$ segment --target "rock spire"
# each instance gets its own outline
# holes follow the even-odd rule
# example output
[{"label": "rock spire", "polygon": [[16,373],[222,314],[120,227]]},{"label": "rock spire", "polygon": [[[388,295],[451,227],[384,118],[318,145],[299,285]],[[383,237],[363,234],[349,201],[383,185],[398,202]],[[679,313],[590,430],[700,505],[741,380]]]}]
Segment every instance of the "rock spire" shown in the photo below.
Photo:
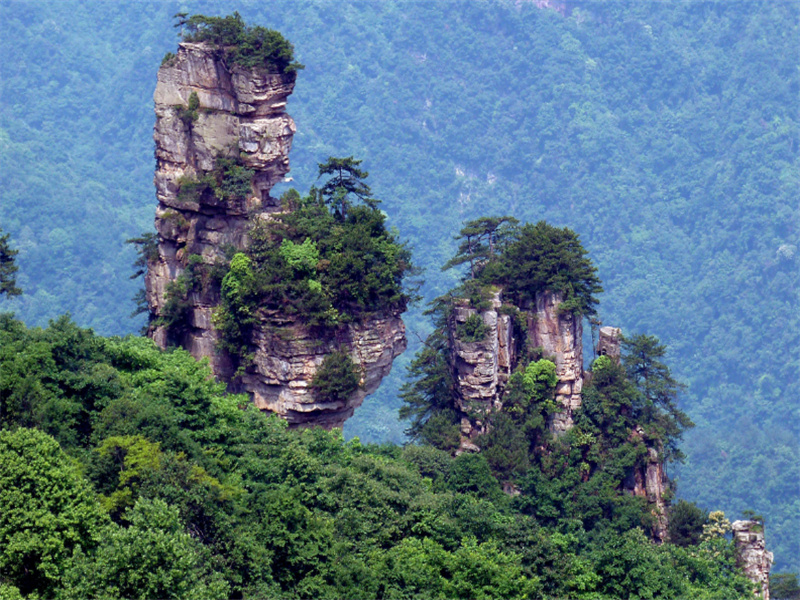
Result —
[{"label": "rock spire", "polygon": [[[292,423],[340,427],[389,372],[393,359],[406,348],[405,328],[397,310],[370,316],[343,327],[330,339],[319,339],[297,319],[278,314],[265,314],[252,339],[252,362],[242,374],[228,355],[218,350],[219,336],[213,325],[213,312],[219,301],[219,283],[209,274],[225,263],[227,253],[247,247],[250,220],[267,217],[282,208],[269,191],[289,172],[289,153],[296,124],[286,112],[287,99],[294,89],[296,73],[266,72],[262,69],[226,65],[209,43],[181,43],[176,56],[166,59],[159,70],[154,98],[156,118],[154,133],[156,161],[155,184],[158,203],[155,222],[158,235],[157,255],[149,259],[145,285],[152,322],[149,334],[162,349],[170,345],[184,346],[195,358],[207,358],[215,376],[228,383],[233,391],[248,392],[259,408],[279,413]],[[326,355],[336,350],[348,354],[360,372],[360,388],[345,400],[332,401],[316,397],[309,385]],[[236,194],[202,188],[202,183],[217,175],[222,167],[235,169],[240,179]],[[169,303],[179,287],[184,294],[183,303]],[[192,286],[187,285],[187,275],[192,273]]]}]

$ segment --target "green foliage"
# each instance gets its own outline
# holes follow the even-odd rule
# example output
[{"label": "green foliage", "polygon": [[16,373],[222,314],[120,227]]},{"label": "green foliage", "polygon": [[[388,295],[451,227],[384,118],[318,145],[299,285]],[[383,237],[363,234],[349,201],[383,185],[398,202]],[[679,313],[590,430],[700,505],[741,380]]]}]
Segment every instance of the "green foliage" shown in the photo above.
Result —
[{"label": "green foliage", "polygon": [[76,600],[91,597],[112,597],[144,599],[153,598],[206,598],[223,600],[230,597],[230,586],[219,573],[214,573],[209,563],[210,552],[184,531],[176,509],[167,505],[163,500],[139,500],[126,516],[131,525],[125,528],[113,527],[106,532],[102,542],[94,553],[87,555],[79,549],[64,577],[64,589],[59,598]]},{"label": "green foliage", "polygon": [[502,412],[492,418],[490,431],[479,439],[482,457],[484,456],[492,471],[499,479],[505,481],[512,480],[526,472],[530,467],[530,441],[527,435],[526,427],[520,427],[519,420],[512,418],[507,412]]},{"label": "green foliage", "polygon": [[[415,247],[421,264],[435,271],[456,248],[449,238],[465,219],[513,210],[517,217],[573,226],[592,253],[606,287],[604,320],[629,330],[655,332],[669,345],[674,376],[691,385],[681,405],[699,424],[682,445],[689,458],[680,471],[682,495],[737,514],[746,506],[757,506],[770,521],[769,542],[780,568],[796,571],[798,448],[791,420],[797,369],[797,233],[787,224],[796,223],[797,137],[796,4],[776,3],[584,3],[567,18],[527,3],[402,4],[378,2],[355,12],[350,4],[251,4],[248,17],[289,32],[317,68],[306,74],[309,94],[295,93],[289,105],[306,138],[293,149],[293,171],[314,178],[315,164],[336,146],[368,157],[386,197],[404,198],[387,211]],[[154,68],[170,45],[167,7],[141,11],[133,3],[6,3],[0,39],[5,55],[0,139],[3,224],[18,246],[25,302],[13,308],[33,328],[69,309],[78,323],[105,334],[130,332],[140,324],[126,320],[133,283],[126,281],[133,252],[117,251],[119,242],[151,224],[153,208],[141,199],[152,196],[152,93]],[[363,406],[347,429],[365,439],[399,439],[391,390]],[[452,282],[432,279],[424,295],[439,296]],[[583,563],[574,563],[576,580],[590,580],[593,571]],[[51,21],[58,23],[58,52],[46,52],[53,35]],[[74,148],[65,170],[63,155],[52,148]],[[412,316],[408,329],[426,330],[418,316]],[[473,93],[462,92],[471,80],[485,83]],[[341,39],[372,42],[341,45]]]},{"label": "green foliage", "polygon": [[318,191],[324,204],[330,207],[332,213],[340,220],[344,220],[352,203],[351,196],[354,196],[371,208],[375,208],[380,201],[373,199],[370,188],[364,181],[369,173],[358,168],[362,161],[351,156],[344,158],[329,157],[326,162],[318,165],[318,178],[325,176],[330,176]]},{"label": "green foliage", "polygon": [[11,248],[8,243],[9,234],[4,235],[0,235],[0,295],[4,294],[8,297],[17,296],[23,292],[16,285],[16,278],[15,274],[18,270],[14,257],[18,254],[17,250]]},{"label": "green foliage", "polygon": [[177,344],[181,334],[190,326],[189,322],[192,306],[191,296],[202,289],[207,276],[207,269],[199,255],[190,255],[185,268],[176,279],[167,283],[165,290],[165,301],[160,315],[155,321],[156,325],[166,327],[171,343]]},{"label": "green foliage", "polygon": [[541,359],[537,361],[529,363],[525,368],[522,378],[523,389],[527,396],[529,402],[544,402],[552,398],[558,380],[555,363],[546,359]]},{"label": "green foliage", "polygon": [[[134,245],[137,253],[137,258],[133,264],[134,272],[129,279],[137,279],[147,273],[148,264],[158,258],[158,241],[157,234],[152,232],[145,232],[138,237],[126,239],[125,243]],[[146,298],[145,288],[141,288],[133,297],[135,307],[130,316],[134,317],[140,314],[150,314],[150,308]]]},{"label": "green foliage", "polygon": [[622,340],[622,361],[629,379],[636,385],[640,392],[640,397],[634,408],[634,416],[646,429],[649,435],[657,436],[664,445],[665,459],[681,461],[684,457],[677,445],[684,431],[694,426],[690,418],[676,406],[678,394],[685,387],[672,377],[669,367],[660,360],[666,355],[666,349],[655,336],[638,335]]},{"label": "green foliage", "polygon": [[796,600],[800,599],[800,586],[797,574],[793,573],[774,573],[770,575],[770,583],[769,587],[770,593],[770,598],[774,600]]},{"label": "green foliage", "polygon": [[187,127],[191,127],[192,123],[196,122],[199,117],[198,110],[200,106],[199,96],[196,91],[192,91],[189,97],[187,106],[183,107],[181,106],[177,107],[178,111],[177,112],[179,118]]},{"label": "green foliage", "polygon": [[203,203],[212,203],[221,202],[242,204],[251,191],[251,182],[255,170],[245,167],[238,156],[232,158],[220,156],[215,159],[213,170],[198,177],[184,176],[178,179],[179,190],[177,196],[178,200],[182,202]]},{"label": "green foliage", "polygon": [[329,210],[320,194],[315,191],[303,199],[292,189],[281,199],[293,211],[277,214],[268,221],[256,219],[250,232],[251,243],[246,251],[250,266],[245,280],[240,273],[231,275],[228,288],[223,285],[221,302],[215,314],[215,324],[222,334],[223,347],[236,356],[245,356],[251,328],[257,316],[279,311],[282,316],[295,317],[309,327],[332,328],[374,312],[403,311],[414,293],[404,283],[415,272],[409,251],[385,225],[385,215],[374,206],[351,206],[344,217],[333,207]]},{"label": "green foliage", "polygon": [[596,294],[602,292],[596,269],[588,258],[577,234],[568,228],[558,228],[541,221],[535,224],[528,223],[522,226],[511,239],[498,259],[487,263],[479,274],[481,280],[502,285],[507,293],[519,303],[523,301],[533,301],[537,293],[546,290],[563,294],[561,310],[589,316],[595,314]]},{"label": "green foliage", "polygon": [[681,500],[670,508],[669,515],[668,537],[671,543],[677,546],[684,547],[697,545],[700,541],[704,526],[708,520],[708,514],[694,503]]},{"label": "green foliage", "polygon": [[518,305],[533,302],[537,294],[546,290],[563,294],[561,310],[589,316],[595,314],[596,294],[603,292],[596,271],[575,233],[567,228],[559,229],[541,221],[536,224],[526,224],[519,228],[517,218],[506,217],[484,217],[467,223],[456,238],[463,240],[456,255],[441,268],[446,270],[466,262],[470,262],[470,281],[464,287],[465,291],[495,285],[501,285],[506,295]]},{"label": "green foliage", "polygon": [[484,340],[490,331],[490,328],[484,322],[482,318],[479,314],[471,314],[463,323],[459,323],[456,328],[456,335],[460,341],[467,343],[480,342]]},{"label": "green foliage", "polygon": [[347,353],[336,351],[325,356],[324,360],[317,370],[311,383],[314,395],[321,400],[334,402],[346,400],[350,395],[358,389],[360,377],[356,365]]},{"label": "green foliage", "polygon": [[460,435],[460,423],[452,408],[452,400],[454,392],[454,383],[448,360],[448,341],[444,326],[444,316],[441,311],[435,312],[436,328],[428,337],[422,347],[408,367],[409,380],[401,389],[403,404],[399,412],[400,418],[404,420],[411,419],[406,434],[413,440],[424,440],[438,448],[450,450],[458,446]]},{"label": "green foliage", "polygon": [[[161,352],[145,338],[100,338],[63,319],[45,330],[28,329],[7,315],[0,320],[0,398],[3,402],[0,454],[0,502],[11,509],[0,512],[0,575],[3,597],[159,597],[173,595],[184,597],[454,598],[469,597],[548,598],[688,597],[745,600],[751,592],[736,570],[731,543],[710,528],[699,546],[652,545],[635,527],[645,526],[646,502],[617,493],[621,479],[640,456],[635,444],[616,443],[589,419],[539,453],[510,414],[500,413],[489,431],[497,439],[480,453],[457,456],[426,446],[368,447],[355,440],[346,444],[339,431],[288,430],[285,423],[249,407],[245,397],[226,394],[205,366],[183,351]],[[419,433],[451,451],[459,442],[459,423],[443,410],[429,414]],[[531,407],[551,392],[552,368],[544,360],[518,372],[520,389],[532,394]],[[57,432],[70,460],[50,436],[19,424],[55,427],[40,406],[43,401],[76,408],[56,414],[70,426]],[[326,365],[333,394],[347,393],[338,376],[352,384],[355,374],[341,357]],[[609,420],[616,409],[609,397],[623,369],[613,363],[599,392]],[[521,494],[512,500],[501,491],[496,475],[517,482]],[[251,265],[246,255],[234,259],[231,272],[246,280]],[[70,415],[87,412],[83,433],[75,436]],[[97,498],[113,513],[110,523]],[[16,403],[33,393],[30,403]]]},{"label": "green foliage", "polygon": [[[365,157],[382,197],[402,199],[383,207],[414,249],[418,264],[433,274],[458,248],[450,238],[468,219],[511,212],[521,220],[567,225],[579,233],[604,283],[604,322],[656,334],[669,348],[673,376],[690,385],[679,406],[699,425],[683,437],[687,462],[680,467],[681,493],[705,506],[718,506],[733,514],[754,506],[769,520],[768,537],[778,570],[799,571],[798,555],[800,456],[795,411],[799,351],[797,185],[798,4],[791,2],[601,2],[583,3],[567,16],[524,2],[425,3],[305,3],[279,0],[248,4],[247,20],[288,33],[310,68],[288,104],[300,130],[291,154],[295,180],[312,181],[319,163],[336,150]],[[135,253],[119,243],[152,225],[152,96],[155,72],[166,51],[175,51],[169,19],[176,9],[157,2],[144,12],[137,3],[65,0],[4,3],[2,24],[3,102],[0,112],[0,222],[16,248],[22,299],[0,302],[33,327],[70,310],[76,322],[105,335],[135,332],[145,320],[128,320],[136,283],[127,279]],[[403,440],[395,395],[402,369],[397,369],[347,424],[347,433],[368,440]],[[427,300],[441,295],[456,282],[451,271],[422,288]],[[425,337],[429,329],[418,312],[406,316],[408,329]]]},{"label": "green foliage", "polygon": [[206,42],[216,46],[223,57],[231,64],[236,64],[246,68],[259,68],[275,72],[292,73],[305,67],[294,60],[294,48],[279,32],[259,26],[247,26],[237,11],[225,17],[209,17],[202,15],[189,16],[185,13],[176,14],[178,22],[175,26],[181,28],[182,40],[189,42]]},{"label": "green foliage", "polygon": [[172,52],[166,52],[166,53],[162,59],[161,64],[161,66],[172,66],[174,63],[176,56],[176,54]]},{"label": "green foliage", "polygon": [[497,254],[502,251],[509,240],[514,238],[519,221],[515,217],[504,216],[502,217],[483,217],[467,222],[454,239],[461,241],[456,255],[445,263],[441,270],[446,270],[469,261],[471,278],[475,279],[485,265],[496,258]]},{"label": "green foliage", "polygon": [[101,541],[107,519],[98,504],[90,485],[82,478],[79,467],[64,453],[53,438],[37,430],[20,428],[13,431],[0,429],[0,563],[0,580],[19,589],[23,595],[38,594],[50,598],[59,581],[60,572],[75,550],[79,548],[91,549]]},{"label": "green foliage", "polygon": [[138,491],[138,487],[145,473],[159,469],[162,461],[162,455],[158,443],[152,443],[142,436],[110,436],[104,440],[96,450],[101,459],[107,459],[118,471],[116,489],[108,496],[101,497],[101,504],[106,511],[117,518],[127,509],[133,506]]},{"label": "green foliage", "polygon": [[293,269],[301,274],[307,275],[313,273],[319,262],[319,252],[315,244],[310,238],[306,238],[302,244],[296,244],[288,239],[284,239],[281,244],[279,251],[281,256]]}]

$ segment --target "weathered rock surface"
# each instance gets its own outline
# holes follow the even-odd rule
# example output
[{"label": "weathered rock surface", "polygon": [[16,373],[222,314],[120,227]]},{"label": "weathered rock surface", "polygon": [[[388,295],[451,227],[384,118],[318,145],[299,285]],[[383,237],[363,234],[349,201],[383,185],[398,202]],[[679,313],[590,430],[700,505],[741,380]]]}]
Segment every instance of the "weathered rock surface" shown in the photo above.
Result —
[{"label": "weathered rock surface", "polygon": [[765,600],[769,600],[769,576],[774,557],[772,553],[766,550],[763,524],[753,520],[739,520],[732,523],[732,527],[737,556],[737,563],[743,570],[745,574],[757,587],[756,596]]},{"label": "weathered rock surface", "polygon": [[599,329],[599,339],[597,347],[597,356],[607,356],[619,362],[621,354],[621,329],[613,327],[606,326]]},{"label": "weathered rock surface", "polygon": [[[372,316],[343,328],[335,338],[324,340],[317,339],[301,323],[285,327],[279,333],[263,328],[256,333],[254,342],[258,350],[255,355],[254,366],[241,377],[244,388],[251,393],[257,408],[281,414],[293,425],[318,425],[326,428],[341,427],[367,395],[375,391],[383,378],[389,374],[393,360],[406,349],[405,327],[398,315]],[[361,375],[358,390],[345,401],[335,402],[315,397],[310,384],[325,356],[336,350],[345,351],[358,367]]]},{"label": "weathered rock surface", "polygon": [[565,409],[553,415],[549,428],[557,434],[572,428],[574,412],[580,408],[584,376],[583,369],[582,318],[569,312],[563,312],[558,309],[563,299],[562,294],[547,291],[537,294],[528,322],[528,342],[530,346],[542,348],[544,355],[555,357],[558,382],[556,389],[556,399]]},{"label": "weathered rock surface", "polygon": [[[462,450],[474,451],[478,448],[470,441],[486,431],[485,422],[490,413],[502,407],[502,395],[509,377],[517,362],[518,355],[511,317],[497,312],[501,305],[501,292],[496,292],[491,300],[491,308],[479,312],[465,300],[456,305],[448,321],[448,332],[450,348],[450,363],[457,389],[456,409],[462,414]],[[464,341],[457,334],[458,328],[472,315],[478,315],[487,327],[488,332],[484,340],[472,342]]]},{"label": "weathered rock surface", "polygon": [[[242,250],[246,245],[249,219],[281,210],[269,190],[289,172],[289,152],[296,126],[284,109],[295,84],[295,74],[272,73],[226,65],[215,57],[214,49],[203,43],[180,43],[177,56],[160,67],[154,98],[156,118],[154,133],[157,165],[154,180],[158,202],[155,221],[158,234],[158,257],[149,262],[145,284],[149,308],[154,318],[164,314],[167,286],[184,272],[190,255],[198,256],[202,265],[211,266],[222,258],[226,246]],[[386,312],[340,328],[330,340],[319,340],[299,322],[264,315],[264,323],[254,334],[252,349],[255,362],[231,389],[248,392],[260,408],[277,412],[294,424],[341,426],[368,394],[374,391],[390,370],[392,360],[406,348],[405,329],[398,312]],[[159,346],[180,345],[197,358],[207,357],[215,376],[230,383],[236,367],[227,355],[217,350],[218,336],[212,324],[212,314],[219,301],[219,291],[213,282],[204,281],[202,287],[189,295],[188,319],[177,333],[155,325],[149,333]],[[250,192],[244,200],[229,201],[207,194],[193,202],[179,197],[181,178],[199,178],[213,170],[217,157],[238,157],[244,166],[254,171]],[[343,403],[319,402],[308,387],[325,355],[336,349],[349,354],[361,372],[362,387]],[[187,118],[185,113],[194,92],[200,104],[195,119]]]},{"label": "weathered rock surface", "polygon": [[[664,470],[661,454],[656,448],[647,447],[647,457],[641,465],[635,467],[623,483],[624,490],[632,495],[645,498],[647,501],[654,519],[654,523],[652,531],[653,538],[659,542],[667,541],[668,531],[668,516],[665,495],[669,486],[669,481]],[[642,440],[645,432],[638,426],[631,434],[631,439]]]},{"label": "weathered rock surface", "polygon": [[[491,299],[491,307],[482,311],[475,309],[465,300],[456,305],[448,321],[451,369],[456,383],[457,398],[455,407],[461,414],[462,450],[476,450],[472,440],[486,431],[486,416],[502,407],[502,397],[510,375],[517,366],[523,349],[515,337],[512,316],[501,313],[502,291],[497,291]],[[561,295],[545,291],[538,295],[533,306],[527,308],[527,342],[530,347],[540,347],[544,355],[555,359],[558,381],[555,397],[565,409],[554,416],[549,427],[558,434],[572,427],[572,414],[580,407],[583,382],[582,353],[582,320],[570,313],[560,313],[558,308],[562,300]],[[458,328],[473,314],[479,315],[489,330],[484,340],[468,342],[458,338]]]}]

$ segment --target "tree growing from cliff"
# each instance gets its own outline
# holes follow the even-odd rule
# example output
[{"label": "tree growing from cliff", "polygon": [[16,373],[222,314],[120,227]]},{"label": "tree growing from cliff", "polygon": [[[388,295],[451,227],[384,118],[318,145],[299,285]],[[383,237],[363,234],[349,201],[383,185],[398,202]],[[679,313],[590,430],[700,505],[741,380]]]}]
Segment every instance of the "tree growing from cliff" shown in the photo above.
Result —
[{"label": "tree growing from cliff", "polygon": [[561,310],[589,316],[595,315],[598,302],[596,297],[602,290],[595,268],[582,245],[577,234],[568,228],[558,228],[540,220],[537,224],[528,223],[519,228],[496,260],[488,262],[478,278],[483,282],[502,285],[507,293],[518,302],[533,301],[537,294],[545,290],[561,293],[563,297]]},{"label": "tree growing from cliff", "polygon": [[8,297],[17,296],[21,294],[22,290],[16,286],[16,272],[19,270],[15,263],[15,257],[18,253],[18,250],[13,249],[8,245],[9,234],[0,236],[0,296],[4,294]]},{"label": "tree growing from cliff", "polygon": [[468,262],[470,266],[470,276],[475,279],[483,266],[497,256],[498,252],[502,251],[506,243],[514,237],[519,222],[516,218],[509,216],[500,217],[483,217],[467,222],[454,239],[462,241],[455,256],[446,262],[442,269],[443,271]]},{"label": "tree growing from cliff", "polygon": [[639,390],[639,398],[634,407],[637,420],[650,429],[652,434],[660,439],[664,445],[665,460],[683,460],[683,454],[678,448],[678,444],[684,431],[694,426],[689,416],[677,407],[678,394],[685,386],[673,378],[669,368],[662,360],[666,353],[666,347],[654,336],[639,334],[622,340],[622,362],[628,378]]},{"label": "tree growing from cliff", "polygon": [[284,73],[290,73],[305,67],[294,60],[294,46],[277,31],[258,26],[247,26],[238,11],[224,17],[210,17],[200,14],[189,16],[187,12],[175,14],[176,22],[175,27],[179,28],[182,39],[187,42],[206,42],[217,47],[223,58],[229,62],[250,68],[259,67]]},{"label": "tree growing from cliff", "polygon": [[323,163],[318,164],[318,178],[329,176],[319,191],[323,201],[340,220],[344,220],[349,209],[353,204],[352,196],[356,198],[371,208],[375,208],[380,201],[372,197],[370,188],[364,181],[370,173],[359,168],[362,161],[351,156],[343,158],[330,157]]}]

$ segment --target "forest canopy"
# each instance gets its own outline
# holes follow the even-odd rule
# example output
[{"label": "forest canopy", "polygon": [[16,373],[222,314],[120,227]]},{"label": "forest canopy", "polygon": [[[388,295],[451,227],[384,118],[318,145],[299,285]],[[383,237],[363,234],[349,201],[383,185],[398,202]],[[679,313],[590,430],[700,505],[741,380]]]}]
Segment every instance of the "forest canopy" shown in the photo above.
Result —
[{"label": "forest canopy", "polygon": [[[745,600],[752,597],[749,584],[736,570],[732,542],[720,535],[696,536],[707,517],[687,511],[681,545],[654,545],[646,536],[647,512],[640,499],[616,494],[620,466],[637,459],[637,450],[595,428],[601,415],[619,418],[612,405],[590,417],[581,430],[597,436],[584,460],[603,461],[612,470],[583,482],[571,457],[565,471],[559,460],[522,473],[520,496],[504,495],[497,477],[505,477],[499,452],[453,456],[429,445],[368,446],[321,429],[288,430],[284,421],[256,410],[244,396],[230,395],[210,377],[209,369],[182,350],[160,351],[149,338],[99,337],[64,317],[40,330],[5,315],[0,317],[0,506],[14,509],[0,511],[0,594],[5,598],[165,597],[222,599],[231,597],[330,598],[480,598],[608,600],[631,597]],[[533,377],[533,394],[547,394],[546,368]],[[617,369],[597,391],[601,398],[624,377]]]}]

